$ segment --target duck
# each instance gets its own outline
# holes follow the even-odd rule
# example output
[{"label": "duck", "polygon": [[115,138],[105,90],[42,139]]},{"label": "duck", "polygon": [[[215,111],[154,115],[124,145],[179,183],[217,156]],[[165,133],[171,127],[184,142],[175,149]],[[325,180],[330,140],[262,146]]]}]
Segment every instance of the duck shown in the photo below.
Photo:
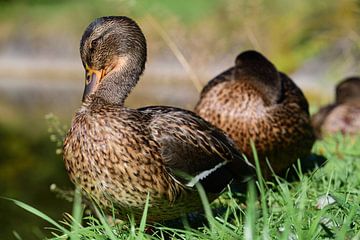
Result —
[{"label": "duck", "polygon": [[259,163],[264,179],[269,180],[273,178],[274,174],[279,175],[285,174],[288,168],[292,166],[298,159],[307,158],[310,154],[315,138],[310,119],[308,102],[301,90],[287,75],[279,71],[267,58],[257,51],[248,49],[237,56],[234,65],[208,82],[200,93],[200,97],[193,111],[217,127],[223,130],[229,137],[233,139],[237,146],[245,155],[253,165],[255,161],[250,142],[253,142],[257,152]]},{"label": "duck", "polygon": [[255,173],[254,166],[245,159],[232,140],[222,131],[189,110],[165,106],[150,106],[137,109],[133,109],[125,106],[125,100],[138,81],[144,70],[147,53],[146,40],[140,28],[135,21],[125,16],[108,16],[95,19],[85,30],[80,43],[80,55],[85,71],[85,86],[81,106],[73,118],[71,127],[65,138],[63,148],[63,157],[66,169],[72,182],[80,188],[85,196],[101,206],[106,211],[114,211],[118,219],[132,219],[139,221],[144,211],[144,207],[148,205],[147,222],[160,222],[178,218],[187,213],[200,211],[203,207],[197,188],[201,185],[210,201],[215,200],[232,181],[247,182]]},{"label": "duck", "polygon": [[335,99],[334,103],[329,104],[320,108],[319,111],[312,116],[312,123],[315,130],[316,136],[320,139],[326,136],[332,135],[336,133],[340,133],[346,135],[356,135],[360,133],[360,76],[352,76],[342,79],[336,86],[335,95]]}]

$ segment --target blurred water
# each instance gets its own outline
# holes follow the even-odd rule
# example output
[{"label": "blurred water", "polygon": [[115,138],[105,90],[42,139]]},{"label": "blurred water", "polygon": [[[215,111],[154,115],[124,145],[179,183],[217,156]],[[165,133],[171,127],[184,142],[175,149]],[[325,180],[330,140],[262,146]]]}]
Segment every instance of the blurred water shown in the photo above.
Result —
[{"label": "blurred water", "polygon": [[[14,59],[5,61],[0,58],[0,101],[4,104],[10,105],[22,111],[35,112],[39,114],[45,114],[48,112],[52,112],[63,117],[69,117],[74,110],[79,106],[84,82],[82,66],[78,61],[71,60],[33,59]],[[165,61],[164,64],[160,63],[148,64],[145,73],[142,77],[138,85],[128,99],[127,105],[134,107],[157,104],[168,105],[172,105],[191,108],[197,98],[198,93],[190,81],[186,77],[180,66],[173,66]]]},{"label": "blurred water", "polygon": [[[69,118],[75,110],[79,106],[84,82],[83,77],[83,70],[79,59],[73,58],[66,59],[38,58],[0,56],[0,104],[9,106],[22,112],[33,113],[40,115],[44,115],[50,112],[54,113],[62,118]],[[138,84],[130,95],[126,103],[129,107],[138,107],[146,105],[170,105],[192,109],[198,98],[198,93],[190,79],[180,64],[174,59],[168,61],[153,59],[150,60],[146,67],[145,71]],[[334,83],[328,83],[324,86],[324,77],[319,76],[315,71],[311,71],[316,63],[310,63],[310,73],[306,64],[303,70],[295,72],[293,80],[306,92],[308,91],[315,92],[321,89],[319,94],[324,95],[331,95]],[[206,66],[202,69],[196,69],[203,86],[210,79],[215,76],[228,67],[233,63],[224,61],[218,65],[210,66]]]}]

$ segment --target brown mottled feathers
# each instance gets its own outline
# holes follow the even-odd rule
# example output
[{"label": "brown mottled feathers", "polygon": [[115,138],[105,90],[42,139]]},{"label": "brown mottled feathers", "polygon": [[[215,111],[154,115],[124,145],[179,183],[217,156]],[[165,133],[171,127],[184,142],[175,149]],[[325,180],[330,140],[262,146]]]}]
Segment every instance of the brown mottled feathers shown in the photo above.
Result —
[{"label": "brown mottled feathers", "polygon": [[[135,110],[107,104],[100,99],[89,98],[74,118],[72,127],[67,136],[64,145],[64,157],[67,169],[73,181],[81,186],[88,193],[102,204],[108,207],[113,203],[121,216],[133,213],[137,219],[141,216],[147,193],[150,193],[149,221],[155,221],[171,219],[180,216],[185,213],[201,209],[201,202],[193,185],[186,184],[192,180],[185,177],[189,176],[193,177],[205,171],[213,169],[218,165],[214,173],[210,173],[200,180],[208,194],[209,199],[213,200],[236,175],[241,179],[254,175],[254,169],[246,163],[232,142],[219,130],[189,111],[167,107],[149,107]],[[180,174],[185,172],[186,176]]]},{"label": "brown mottled feathers", "polygon": [[350,134],[351,135],[360,133],[360,77],[350,77],[345,79],[338,84],[336,88],[336,96],[335,103],[330,104],[321,108],[317,113],[312,116],[312,124],[315,130],[317,138],[320,138],[325,135],[336,133]]},{"label": "brown mottled feathers", "polygon": [[282,73],[277,71],[274,65],[269,62],[265,57],[254,51],[248,51],[239,55],[236,60],[236,65],[213,79],[204,87],[199,100],[195,108],[195,112],[205,119],[226,132],[235,142],[241,151],[253,162],[253,156],[250,144],[250,140],[254,141],[265,177],[270,177],[271,173],[266,164],[267,157],[275,173],[279,173],[286,169],[298,159],[309,155],[314,141],[314,134],[309,120],[308,103],[301,91],[289,77]]}]

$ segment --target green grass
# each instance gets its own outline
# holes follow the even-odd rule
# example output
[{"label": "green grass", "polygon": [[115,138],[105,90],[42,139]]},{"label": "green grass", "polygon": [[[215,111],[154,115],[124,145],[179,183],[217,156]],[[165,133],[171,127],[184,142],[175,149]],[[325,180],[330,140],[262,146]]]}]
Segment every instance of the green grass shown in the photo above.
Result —
[{"label": "green grass", "polygon": [[[241,204],[233,197],[231,192],[225,192],[222,197],[213,204],[209,205],[202,187],[197,187],[204,204],[205,215],[209,222],[208,226],[197,229],[174,229],[162,226],[155,226],[153,234],[146,233],[146,219],[147,205],[140,224],[138,225],[131,221],[114,224],[109,224],[109,218],[103,214],[101,210],[94,205],[96,216],[83,215],[84,207],[81,203],[80,192],[76,190],[73,210],[72,214],[67,214],[63,220],[57,222],[38,210],[24,203],[14,200],[15,204],[48,222],[50,228],[44,231],[51,232],[51,239],[99,239],[165,239],[169,237],[176,239],[310,239],[360,239],[360,231],[360,137],[354,138],[337,135],[317,142],[314,147],[314,152],[322,154],[327,157],[328,162],[325,166],[305,175],[299,172],[300,181],[290,183],[278,178],[275,183],[266,183],[262,182],[250,183],[246,204]],[[215,215],[209,210],[220,205],[225,206],[227,210],[221,215]],[[330,204],[320,204],[320,200],[327,197],[335,201]],[[21,239],[21,234],[14,232],[17,239]],[[256,192],[261,193],[257,197]],[[258,175],[262,174],[258,170]],[[116,222],[113,218],[111,222]]]}]

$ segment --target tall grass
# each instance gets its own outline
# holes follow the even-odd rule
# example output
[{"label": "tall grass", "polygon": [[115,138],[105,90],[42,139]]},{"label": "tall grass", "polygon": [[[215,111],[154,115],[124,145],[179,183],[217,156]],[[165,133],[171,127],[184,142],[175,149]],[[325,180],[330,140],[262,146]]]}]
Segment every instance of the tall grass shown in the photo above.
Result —
[{"label": "tall grass", "polygon": [[[360,239],[360,177],[358,173],[360,169],[360,137],[345,137],[340,134],[316,143],[314,149],[315,153],[321,153],[329,159],[325,167],[317,169],[308,174],[300,174],[299,181],[291,183],[277,177],[275,183],[267,183],[260,181],[250,183],[246,203],[242,203],[229,191],[225,192],[220,199],[211,204],[207,200],[206,195],[202,187],[198,185],[198,190],[204,205],[204,213],[208,223],[201,228],[193,229],[187,225],[182,229],[173,228],[159,225],[151,226],[146,223],[147,203],[140,225],[130,220],[117,223],[112,215],[112,224],[109,223],[108,218],[99,208],[94,205],[96,217],[91,215],[83,215],[83,207],[80,193],[76,189],[73,211],[71,215],[66,214],[62,221],[55,221],[40,211],[24,203],[14,200],[15,204],[45,220],[50,225],[51,239],[64,239],[68,237],[75,239],[167,239],[222,239]],[[221,207],[226,210],[216,214],[210,210]],[[261,172],[257,161],[257,173],[261,180]],[[151,233],[147,230],[149,226],[153,229]],[[16,233],[19,239],[20,234]]]}]

